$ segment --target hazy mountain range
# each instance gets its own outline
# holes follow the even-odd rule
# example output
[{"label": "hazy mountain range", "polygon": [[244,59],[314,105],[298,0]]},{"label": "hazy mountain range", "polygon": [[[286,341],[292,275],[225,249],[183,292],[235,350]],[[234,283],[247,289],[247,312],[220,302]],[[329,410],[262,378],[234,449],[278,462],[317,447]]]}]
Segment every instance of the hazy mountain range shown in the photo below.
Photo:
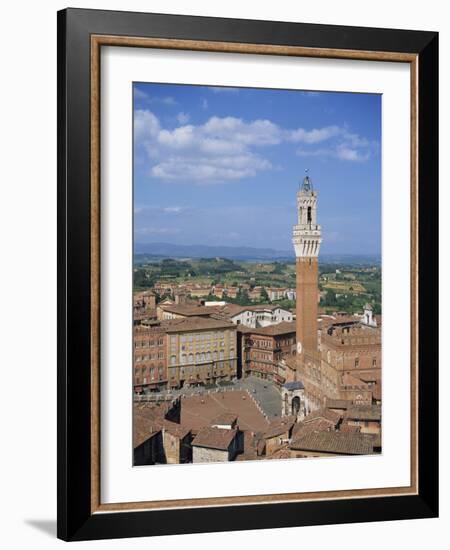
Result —
[{"label": "hazy mountain range", "polygon": [[[257,248],[242,246],[235,247],[218,245],[214,246],[206,245],[181,245],[166,243],[134,243],[135,260],[139,260],[138,256],[143,256],[159,258],[205,258],[218,257],[236,260],[292,261],[295,258],[294,251],[280,250],[269,248]],[[373,254],[367,255],[345,254],[321,254],[320,257],[322,261],[333,263],[350,263],[355,264],[380,263],[380,255]]]}]

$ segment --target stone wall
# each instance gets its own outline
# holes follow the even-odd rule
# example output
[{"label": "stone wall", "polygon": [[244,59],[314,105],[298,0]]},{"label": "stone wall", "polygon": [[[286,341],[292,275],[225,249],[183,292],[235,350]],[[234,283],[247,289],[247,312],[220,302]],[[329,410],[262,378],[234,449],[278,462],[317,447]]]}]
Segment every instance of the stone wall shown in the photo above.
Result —
[{"label": "stone wall", "polygon": [[227,462],[229,459],[229,455],[228,451],[208,448],[205,447],[193,446],[193,463],[210,462]]}]

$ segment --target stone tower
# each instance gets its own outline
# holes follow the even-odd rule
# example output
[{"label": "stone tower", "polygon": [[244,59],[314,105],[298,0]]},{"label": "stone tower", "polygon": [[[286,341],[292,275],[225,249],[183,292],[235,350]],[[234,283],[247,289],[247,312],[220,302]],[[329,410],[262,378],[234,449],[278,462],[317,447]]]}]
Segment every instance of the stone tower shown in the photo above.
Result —
[{"label": "stone tower", "polygon": [[298,223],[293,228],[293,241],[296,257],[296,312],[297,354],[313,355],[317,350],[318,342],[317,325],[318,303],[318,257],[321,241],[321,227],[317,223],[317,192],[314,191],[310,177],[306,174],[297,195],[297,203]]}]

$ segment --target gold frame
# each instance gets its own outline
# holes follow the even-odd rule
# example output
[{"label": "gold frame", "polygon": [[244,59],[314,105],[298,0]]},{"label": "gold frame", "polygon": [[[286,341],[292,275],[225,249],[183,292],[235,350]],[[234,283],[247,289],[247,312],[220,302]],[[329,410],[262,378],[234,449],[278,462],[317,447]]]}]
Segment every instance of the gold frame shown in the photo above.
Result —
[{"label": "gold frame", "polygon": [[[106,35],[91,35],[91,66],[90,70],[91,86],[90,94],[91,102],[91,246],[91,442],[91,513],[143,510],[160,510],[165,509],[257,504],[339,499],[414,495],[418,493],[418,286],[418,55],[406,53],[318,48],[171,39],[147,38]],[[410,199],[411,215],[410,219],[411,227],[411,449],[411,485],[403,487],[262,495],[116,503],[102,504],[100,499],[100,214],[100,51],[102,46],[115,46],[251,54],[383,61],[408,63],[410,67],[411,129],[411,190]]]}]

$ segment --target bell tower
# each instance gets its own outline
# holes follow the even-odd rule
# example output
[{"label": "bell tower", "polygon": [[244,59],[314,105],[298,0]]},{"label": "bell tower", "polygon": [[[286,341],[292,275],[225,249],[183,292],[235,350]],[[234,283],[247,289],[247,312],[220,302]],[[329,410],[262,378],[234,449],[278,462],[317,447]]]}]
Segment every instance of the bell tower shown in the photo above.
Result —
[{"label": "bell tower", "polygon": [[296,257],[296,318],[297,354],[306,354],[311,355],[317,352],[318,344],[317,318],[318,312],[318,257],[321,241],[321,227],[317,223],[317,192],[313,190],[312,182],[307,171],[297,194],[297,206],[298,222],[293,228],[293,241]]}]

